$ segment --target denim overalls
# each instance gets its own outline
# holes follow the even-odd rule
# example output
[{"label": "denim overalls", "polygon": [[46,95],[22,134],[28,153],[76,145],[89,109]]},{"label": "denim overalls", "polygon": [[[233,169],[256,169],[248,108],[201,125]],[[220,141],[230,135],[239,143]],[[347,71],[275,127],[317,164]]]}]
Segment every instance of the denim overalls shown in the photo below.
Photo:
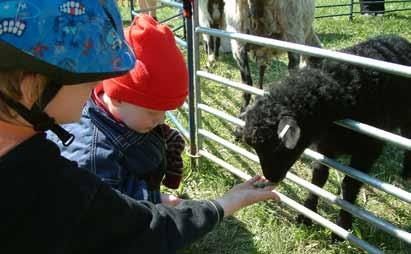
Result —
[{"label": "denim overalls", "polygon": [[54,141],[59,145],[63,156],[71,160],[78,162],[79,166],[84,168],[98,175],[102,180],[121,192],[130,196],[138,200],[148,200],[154,203],[160,203],[160,195],[159,188],[164,172],[166,166],[165,147],[165,141],[160,129],[156,128],[148,133],[140,134],[111,118],[104,109],[101,108],[90,98],[83,109],[80,122],[72,124],[62,125],[66,130],[75,135],[75,139],[73,143],[65,148],[55,135],[48,132],[48,138]]}]

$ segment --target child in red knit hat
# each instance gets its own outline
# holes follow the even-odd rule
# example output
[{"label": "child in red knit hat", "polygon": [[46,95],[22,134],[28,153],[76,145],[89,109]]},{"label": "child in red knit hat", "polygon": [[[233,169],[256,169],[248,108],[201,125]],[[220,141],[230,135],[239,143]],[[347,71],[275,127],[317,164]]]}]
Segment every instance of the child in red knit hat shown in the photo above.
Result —
[{"label": "child in red knit hat", "polygon": [[165,25],[160,24],[148,15],[142,15],[134,20],[131,26],[125,30],[125,38],[138,57],[136,64],[130,72],[123,76],[106,80],[95,88],[83,111],[81,121],[73,124],[63,126],[77,137],[69,147],[60,146],[63,156],[76,161],[83,167],[88,169],[97,174],[114,188],[136,199],[150,201],[154,203],[166,203],[172,205],[178,204],[181,200],[173,195],[160,194],[159,190],[161,182],[167,187],[177,189],[182,178],[183,166],[181,155],[185,145],[183,138],[178,132],[163,123],[166,111],[176,109],[182,105],[188,93],[188,72],[184,58],[177,46],[172,31]]}]

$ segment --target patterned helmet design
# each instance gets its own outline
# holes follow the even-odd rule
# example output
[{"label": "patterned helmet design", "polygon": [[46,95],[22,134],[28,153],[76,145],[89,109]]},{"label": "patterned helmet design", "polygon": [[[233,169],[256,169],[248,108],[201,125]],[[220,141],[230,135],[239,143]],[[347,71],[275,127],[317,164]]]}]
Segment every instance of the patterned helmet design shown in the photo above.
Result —
[{"label": "patterned helmet design", "polygon": [[[111,0],[79,0],[75,1],[55,0],[28,0],[6,1],[0,0],[0,45],[4,45],[0,49],[0,68],[20,68],[32,71],[38,71],[39,67],[25,64],[25,57],[33,59],[42,64],[40,71],[53,77],[60,76],[62,80],[68,83],[79,81],[96,80],[119,75],[131,69],[134,65],[135,60],[133,52],[125,41],[121,19],[115,2]],[[12,60],[8,49],[10,47],[24,53],[15,57],[23,59]],[[85,78],[80,75],[87,74]],[[63,76],[70,76],[68,79]]]}]

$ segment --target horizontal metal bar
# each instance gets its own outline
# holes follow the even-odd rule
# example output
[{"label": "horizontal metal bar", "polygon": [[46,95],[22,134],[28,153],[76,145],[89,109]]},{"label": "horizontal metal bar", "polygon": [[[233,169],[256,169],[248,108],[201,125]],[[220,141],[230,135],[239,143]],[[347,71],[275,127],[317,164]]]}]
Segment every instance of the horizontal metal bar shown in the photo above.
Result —
[{"label": "horizontal metal bar", "polygon": [[181,46],[185,48],[187,48],[187,42],[184,40],[176,36],[175,37],[176,43]]},{"label": "horizontal metal bar", "polygon": [[263,90],[247,85],[242,83],[236,82],[230,80],[214,74],[204,71],[197,71],[196,74],[200,77],[202,77],[216,82],[221,83],[233,88],[249,93],[255,95],[264,95],[266,92]]},{"label": "horizontal metal bar", "polygon": [[401,9],[397,9],[389,10],[385,10],[384,13],[388,13],[402,11],[406,11],[411,10],[411,8],[405,8]]},{"label": "horizontal metal bar", "polygon": [[224,161],[210,153],[204,150],[200,150],[199,153],[202,157],[203,156],[208,159],[225,168],[230,172],[238,177],[239,177],[243,179],[248,179],[251,177],[239,169]]},{"label": "horizontal metal bar", "polygon": [[[352,5],[358,5],[361,3],[359,2],[354,2],[351,4],[352,3],[344,4],[337,4],[321,5],[317,5],[314,7],[319,9],[322,8],[344,7],[348,7]],[[384,1],[380,0],[380,1],[367,2],[367,4],[383,3],[387,4],[396,3],[402,3],[411,2],[411,0],[402,0],[388,1]]]},{"label": "horizontal metal bar", "polygon": [[190,140],[190,137],[189,132],[174,115],[172,112],[168,111],[166,113],[167,116],[176,127],[184,136],[187,140]]},{"label": "horizontal metal bar", "polygon": [[378,139],[384,141],[389,142],[393,144],[401,147],[408,150],[411,150],[411,139],[406,138],[399,135],[394,134],[377,128],[366,124],[349,119],[345,119],[343,120],[334,122],[336,123],[336,124],[352,130]]},{"label": "horizontal metal bar", "polygon": [[[366,3],[369,4],[382,3],[389,4],[396,3],[400,3],[411,2],[411,0],[395,0],[391,1],[375,0],[377,1],[372,1],[372,2],[370,1]],[[353,2],[353,4],[358,5],[361,3],[359,2]]]},{"label": "horizontal metal bar", "polygon": [[183,4],[181,3],[176,2],[174,1],[164,0],[160,0],[160,3],[165,5],[181,9],[183,8]]},{"label": "horizontal metal bar", "polygon": [[404,11],[410,10],[411,8],[404,8],[402,9],[395,9],[380,11],[354,11],[351,13],[356,14],[370,13],[372,14],[376,13],[377,14],[384,14],[393,12]]},{"label": "horizontal metal bar", "polygon": [[216,135],[215,134],[204,129],[199,129],[198,131],[200,135],[201,135],[224,146],[225,147],[245,157],[255,162],[259,163],[259,160],[258,156],[234,144]]},{"label": "horizontal metal bar", "polygon": [[411,244],[411,233],[408,232],[395,226],[389,222],[379,218],[370,212],[350,203],[350,202],[340,198],[309,182],[291,173],[287,173],[287,179],[304,188],[327,201],[327,202],[331,204],[335,204],[357,217],[375,226],[381,230],[386,232],[399,239]]},{"label": "horizontal metal bar", "polygon": [[184,23],[179,26],[173,27],[172,29],[173,33],[174,33],[179,30],[183,28],[184,28],[185,24]]},{"label": "horizontal metal bar", "polygon": [[243,124],[245,122],[227,113],[216,109],[204,104],[198,104],[198,108],[204,111],[214,115],[220,118],[228,121],[234,124],[239,126]]},{"label": "horizontal metal bar", "polygon": [[321,5],[317,5],[314,7],[318,9],[325,8],[341,7],[348,7],[352,5],[349,3],[347,4],[337,4]]},{"label": "horizontal metal bar", "polygon": [[[383,253],[379,249],[360,239],[355,236],[344,229],[335,224],[318,214],[291,199],[277,191],[273,191],[280,197],[280,201],[282,202],[291,208],[304,215],[311,219],[317,223],[329,229],[336,234],[341,237],[351,242],[355,245],[365,250],[369,253]],[[222,167],[226,169],[235,175],[245,180],[251,179],[251,177],[237,168],[213,155],[204,150],[200,150],[199,153],[204,157],[214,162]]]},{"label": "horizontal metal bar", "polygon": [[315,16],[316,19],[324,18],[335,17],[345,16],[349,16],[352,14],[350,13],[343,13],[341,14],[331,14],[327,15]]},{"label": "horizontal metal bar", "polygon": [[215,36],[220,37],[239,40],[241,41],[255,44],[268,47],[273,47],[288,51],[296,52],[319,57],[323,57],[345,62],[390,73],[406,77],[411,79],[411,67],[387,62],[340,52],[303,45],[289,42],[240,33],[234,32],[229,32],[221,30],[202,27],[196,27],[196,33],[204,33]]},{"label": "horizontal metal bar", "polygon": [[159,21],[159,23],[162,23],[160,24],[167,22],[176,18],[182,17],[183,14],[182,13],[178,13],[178,14],[168,17],[163,20]]},{"label": "horizontal metal bar", "polygon": [[319,162],[324,165],[334,168],[348,175],[357,180],[372,186],[380,190],[390,194],[408,203],[411,203],[411,193],[401,189],[395,186],[385,182],[381,181],[353,168],[339,163],[317,152],[307,148],[304,152],[304,156],[315,160]]}]

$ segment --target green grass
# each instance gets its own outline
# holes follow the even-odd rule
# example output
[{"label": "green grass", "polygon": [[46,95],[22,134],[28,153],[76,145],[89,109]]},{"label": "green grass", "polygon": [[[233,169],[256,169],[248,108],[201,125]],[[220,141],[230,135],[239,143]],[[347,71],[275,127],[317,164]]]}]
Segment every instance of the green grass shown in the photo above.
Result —
[{"label": "green grass", "polygon": [[[333,243],[329,240],[331,232],[317,225],[308,227],[297,224],[294,218],[299,214],[284,205],[270,202],[263,202],[239,211],[235,216],[227,219],[212,232],[180,253],[206,254],[219,253],[285,253],[307,254],[318,253],[324,254],[339,253],[361,253],[362,251],[348,242]],[[352,45],[375,35],[388,34],[397,34],[411,40],[411,11],[396,12],[380,17],[364,17],[357,14],[351,23],[347,17],[316,19],[315,28],[326,49],[337,50]],[[185,155],[186,179],[177,193],[186,193],[193,199],[206,199],[218,197],[239,181],[220,167],[203,158],[198,170],[191,171],[189,158]],[[411,233],[411,210],[409,205],[370,187],[364,187],[358,198],[359,205]],[[202,91],[201,98],[203,102],[234,115],[238,115],[241,102],[241,93],[203,79],[201,83]],[[359,219],[355,219],[353,229],[355,235],[382,249],[385,253],[402,254],[411,253],[411,246],[373,227]],[[403,150],[392,146],[387,146],[384,152],[371,174],[382,180],[411,191],[411,183],[403,181],[398,175],[402,166]],[[204,141],[203,148],[250,174],[260,173],[259,166],[213,142]],[[233,126],[207,113],[203,113],[202,126],[206,129],[212,131],[227,140],[236,143],[232,134]],[[210,71],[230,79],[240,81],[239,72],[231,54],[223,54]],[[283,56],[278,59],[274,59],[265,77],[266,89],[270,82],[286,74],[287,58]],[[285,180],[278,189],[283,193],[299,202],[303,201],[308,192]],[[292,171],[305,179],[310,179],[311,172],[308,161],[302,159],[294,165]],[[339,208],[319,201],[319,213],[330,220],[335,221]],[[324,188],[337,195],[339,187],[336,170],[331,170],[329,181]],[[345,13],[349,10],[345,8],[338,8],[317,10],[317,15],[328,13]],[[165,8],[158,12],[160,20],[176,12],[171,9]],[[411,3],[399,3],[394,6],[386,4],[387,10],[405,6],[411,7]],[[175,112],[187,127],[187,114],[181,111]],[[345,3],[350,1],[320,0],[316,4]],[[201,68],[205,70],[206,56],[201,50]],[[129,19],[129,13],[123,8],[124,19]],[[251,64],[253,74],[257,74],[255,64]],[[250,148],[243,144],[237,142],[241,147]]]}]

